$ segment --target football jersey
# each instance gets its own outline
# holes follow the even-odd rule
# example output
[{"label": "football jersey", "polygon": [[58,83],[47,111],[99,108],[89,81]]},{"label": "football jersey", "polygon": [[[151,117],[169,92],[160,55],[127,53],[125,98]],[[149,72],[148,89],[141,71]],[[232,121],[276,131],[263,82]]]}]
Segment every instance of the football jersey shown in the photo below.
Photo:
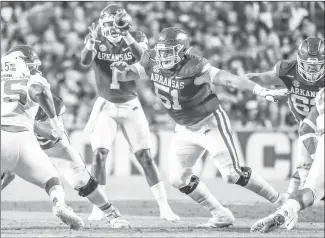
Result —
[{"label": "football jersey", "polygon": [[[115,45],[110,42],[104,37],[99,33],[99,39],[100,43],[96,42],[95,47],[96,51],[97,51],[93,66],[95,71],[95,75],[98,95],[113,103],[122,103],[134,99],[137,95],[136,89],[136,85],[134,81],[124,82],[118,82],[118,80],[113,77],[113,73],[110,67],[113,62],[122,61],[132,65],[136,60],[132,53],[130,48],[127,44],[123,39],[116,45]],[[130,33],[138,43],[142,42],[147,44],[147,38],[144,33],[138,31],[136,32],[130,32]]]},{"label": "football jersey", "polygon": [[278,62],[275,67],[275,72],[277,76],[281,79],[290,92],[290,94],[288,97],[288,104],[291,111],[295,117],[298,122],[301,122],[308,114],[313,106],[315,106],[315,99],[316,95],[320,88],[324,87],[324,77],[318,81],[314,83],[310,83],[303,79],[298,72],[297,60],[284,60]]},{"label": "football jersey", "polygon": [[182,61],[176,65],[176,69],[172,70],[162,69],[157,66],[155,59],[155,50],[148,50],[143,55],[139,63],[144,69],[146,73],[153,83],[155,92],[155,94],[159,97],[166,108],[170,116],[174,119],[177,124],[189,126],[197,123],[215,111],[219,106],[219,101],[216,95],[213,93],[209,84],[194,85],[195,78],[202,76],[205,72],[205,67],[210,65],[207,59],[191,54],[186,55]]},{"label": "football jersey", "polygon": [[[58,143],[59,139],[55,141],[47,139],[47,138],[35,133],[35,135],[39,143],[41,148],[44,150],[49,149],[55,146],[56,143]],[[65,112],[66,108],[61,98],[52,93],[55,107],[57,116],[59,116],[63,114]],[[39,108],[35,118],[35,124],[40,123],[46,123],[48,124],[48,128],[51,128],[51,125],[48,117],[44,111],[40,106]],[[63,123],[62,120],[61,123]]]},{"label": "football jersey", "polygon": [[324,132],[324,99],[324,88],[322,88],[317,94],[315,101],[316,101],[316,108],[319,114],[316,120],[316,124],[319,131]]},{"label": "football jersey", "polygon": [[41,84],[45,87],[50,88],[50,86],[46,80],[39,74],[26,76],[17,77],[13,77],[13,74],[20,70],[24,65],[19,65],[5,57],[1,59],[1,125],[12,126],[16,126],[24,128],[27,130],[33,130],[34,119],[39,107],[38,103],[35,102],[30,99],[28,91],[30,85],[37,83]]}]

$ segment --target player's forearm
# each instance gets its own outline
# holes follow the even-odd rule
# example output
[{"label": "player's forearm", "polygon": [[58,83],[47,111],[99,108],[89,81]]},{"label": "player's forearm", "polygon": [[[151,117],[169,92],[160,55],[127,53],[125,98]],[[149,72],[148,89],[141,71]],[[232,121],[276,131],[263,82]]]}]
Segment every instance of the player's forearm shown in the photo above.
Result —
[{"label": "player's forearm", "polygon": [[88,42],[85,46],[81,53],[81,63],[86,66],[89,66],[93,61],[96,55],[96,51],[93,45],[92,46],[90,42]]},{"label": "player's forearm", "polygon": [[50,119],[56,117],[56,113],[54,101],[50,89],[45,87],[40,84],[34,84],[30,86],[29,90],[29,94],[32,100],[40,105],[40,106],[44,111]]},{"label": "player's forearm", "polygon": [[249,73],[245,75],[250,79],[248,80],[250,80],[263,86],[273,86],[277,85],[284,86],[282,82],[277,76],[273,70],[271,71],[270,71],[262,73]]},{"label": "player's forearm", "polygon": [[237,88],[237,89],[253,91],[254,88],[257,84],[254,82],[249,80],[246,75],[240,76],[234,75],[223,70],[220,70],[212,79],[212,83],[216,85],[221,85],[223,86]]},{"label": "player's forearm", "polygon": [[137,61],[138,61],[142,58],[141,57],[145,50],[142,45],[135,40],[129,32],[126,36],[123,36],[124,41],[125,41],[130,48],[132,53],[136,60]]}]

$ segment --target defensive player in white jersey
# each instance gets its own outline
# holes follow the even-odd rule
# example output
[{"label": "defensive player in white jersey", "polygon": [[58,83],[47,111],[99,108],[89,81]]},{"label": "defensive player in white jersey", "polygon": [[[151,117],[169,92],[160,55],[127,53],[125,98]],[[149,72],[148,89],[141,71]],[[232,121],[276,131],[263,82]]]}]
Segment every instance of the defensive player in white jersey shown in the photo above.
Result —
[{"label": "defensive player in white jersey", "polygon": [[[90,137],[93,154],[92,174],[103,188],[106,184],[106,160],[112,144],[116,137],[118,126],[120,128],[137,160],[143,169],[144,174],[155,198],[159,206],[160,214],[160,218],[170,221],[179,220],[179,217],[173,212],[168,203],[165,189],[160,177],[159,171],[150,153],[150,132],[148,123],[137,95],[135,82],[117,82],[117,72],[110,69],[110,65],[114,62],[119,61],[123,61],[131,64],[139,60],[142,54],[147,47],[147,38],[144,33],[139,31],[129,32],[130,25],[132,20],[130,16],[121,5],[114,4],[110,4],[102,10],[97,27],[94,22],[90,29],[90,33],[85,40],[86,44],[81,54],[81,62],[85,65],[91,65],[94,67],[98,96],[87,124],[84,130],[90,133]],[[88,220],[99,220],[103,217],[103,213],[95,206]]]},{"label": "defensive player in white jersey", "polygon": [[[31,75],[28,67],[26,63],[35,54],[25,55],[19,52],[6,55],[1,60],[1,171],[9,171],[14,173],[23,179],[38,186],[47,192],[53,202],[53,213],[73,229],[78,229],[84,226],[82,219],[76,214],[65,203],[64,193],[60,179],[56,170],[47,156],[40,147],[37,141],[33,131],[34,118],[40,105],[48,116],[52,127],[52,136],[58,139],[62,138],[63,132],[56,114],[54,105],[49,85],[45,79],[39,75]],[[31,67],[38,67],[38,61],[33,65],[28,65]]]},{"label": "defensive player in white jersey", "polygon": [[[85,197],[93,204],[103,211],[108,219],[113,228],[128,228],[130,227],[129,223],[122,218],[120,213],[108,200],[102,188],[98,186],[98,182],[90,175],[86,168],[86,166],[80,155],[71,144],[66,133],[59,139],[53,138],[51,131],[50,122],[48,117],[42,108],[39,108],[35,118],[34,131],[41,148],[51,159],[56,168],[65,178],[74,189],[78,191],[79,196]],[[63,103],[62,99],[53,94],[52,93],[57,115],[61,125],[64,127],[62,117],[65,110],[65,106]],[[4,185],[2,189],[12,181],[14,177],[14,173],[4,173],[4,180],[3,178]]]},{"label": "defensive player in white jersey", "polygon": [[233,225],[234,217],[230,210],[222,206],[210,192],[207,187],[194,172],[193,168],[197,161],[207,151],[211,154],[224,180],[229,183],[236,184],[254,192],[279,207],[282,201],[282,196],[252,169],[245,166],[240,166],[234,141],[229,119],[219,102],[218,97],[214,91],[214,85],[230,86],[250,91],[269,100],[274,101],[276,96],[285,96],[288,90],[268,90],[250,81],[244,76],[237,76],[211,66],[207,59],[190,53],[189,39],[186,32],[176,27],[170,27],[163,30],[159,35],[154,49],[146,51],[139,62],[129,66],[124,62],[116,62],[111,66],[117,68],[126,77],[121,77],[120,80],[136,80],[143,79],[152,81],[156,94],[161,100],[167,111],[176,123],[175,132],[171,141],[168,156],[168,160],[170,180],[174,187],[178,189],[206,209],[211,212],[212,218],[206,223],[198,226],[208,228],[212,228]]},{"label": "defensive player in white jersey", "polygon": [[315,158],[312,164],[303,188],[292,193],[287,201],[276,212],[265,218],[258,220],[251,228],[251,232],[263,232],[261,233],[269,232],[271,228],[277,227],[283,224],[285,224],[288,230],[293,229],[296,223],[297,214],[299,211],[311,206],[322,198],[324,197],[324,126],[324,87],[318,93],[315,99],[316,106],[311,111],[307,117],[312,121],[316,121],[319,137],[316,151]]}]

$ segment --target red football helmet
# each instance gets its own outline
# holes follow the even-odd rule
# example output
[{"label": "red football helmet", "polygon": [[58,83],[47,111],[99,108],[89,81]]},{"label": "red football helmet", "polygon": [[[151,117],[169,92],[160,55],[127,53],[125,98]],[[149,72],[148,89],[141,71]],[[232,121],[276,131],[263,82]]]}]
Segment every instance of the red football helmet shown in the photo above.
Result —
[{"label": "red football helmet", "polygon": [[303,41],[300,45],[298,49],[297,61],[298,63],[298,73],[307,81],[311,83],[316,82],[321,79],[324,75],[324,65],[325,61],[324,56],[325,58],[324,47],[324,40],[317,37],[309,37]]},{"label": "red football helmet", "polygon": [[7,53],[7,55],[14,55],[20,57],[25,62],[29,69],[31,73],[31,74],[40,73],[41,73],[38,69],[38,68],[41,64],[41,62],[35,50],[31,47],[27,45],[19,45],[12,47]]},{"label": "red football helmet", "polygon": [[159,34],[157,42],[154,48],[156,52],[156,56],[155,59],[159,67],[165,69],[171,69],[177,64],[182,61],[185,55],[189,50],[189,41],[187,33],[179,28],[175,27],[170,27],[165,29]]},{"label": "red football helmet", "polygon": [[122,37],[117,31],[117,30],[114,26],[114,20],[116,15],[120,13],[126,12],[124,8],[121,6],[117,4],[110,4],[101,11],[99,21],[98,21],[101,28],[101,31],[102,35],[110,41],[114,43],[121,41]]}]

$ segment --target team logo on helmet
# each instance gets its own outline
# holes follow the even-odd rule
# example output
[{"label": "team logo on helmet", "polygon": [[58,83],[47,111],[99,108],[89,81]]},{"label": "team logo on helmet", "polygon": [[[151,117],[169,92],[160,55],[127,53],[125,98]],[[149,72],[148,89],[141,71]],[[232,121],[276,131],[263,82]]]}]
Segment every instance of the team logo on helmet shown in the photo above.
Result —
[{"label": "team logo on helmet", "polygon": [[293,81],[293,86],[298,87],[300,87],[300,82],[299,82],[296,80]]},{"label": "team logo on helmet", "polygon": [[107,50],[107,49],[106,45],[102,44],[99,46],[99,50],[103,52]]},{"label": "team logo on helmet", "polygon": [[182,33],[180,33],[176,36],[176,40],[186,40],[187,38],[186,34]]},{"label": "team logo on helmet", "polygon": [[154,65],[153,70],[155,73],[159,73],[160,69],[158,65]]}]

